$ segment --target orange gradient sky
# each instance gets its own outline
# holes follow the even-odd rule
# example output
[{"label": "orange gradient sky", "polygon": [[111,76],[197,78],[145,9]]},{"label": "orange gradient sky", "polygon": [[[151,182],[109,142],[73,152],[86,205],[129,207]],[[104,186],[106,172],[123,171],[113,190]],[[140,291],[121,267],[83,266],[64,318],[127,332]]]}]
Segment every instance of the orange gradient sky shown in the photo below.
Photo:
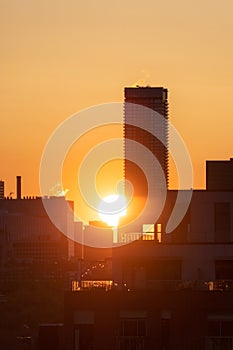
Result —
[{"label": "orange gradient sky", "polygon": [[1,73],[0,86],[1,144],[1,167],[0,176],[6,183],[6,195],[15,191],[15,175],[22,175],[23,179],[22,195],[39,195],[39,163],[44,146],[54,129],[64,120],[81,109],[97,104],[123,100],[123,88],[137,83],[166,87],[169,91],[169,103],[170,119],[182,136],[190,152],[194,169],[194,188],[205,187],[205,159],[227,159],[233,156],[233,20],[233,0],[227,0],[169,0],[165,1],[149,0],[88,1],[68,0],[39,0],[0,0],[0,26],[1,34],[0,51]]}]

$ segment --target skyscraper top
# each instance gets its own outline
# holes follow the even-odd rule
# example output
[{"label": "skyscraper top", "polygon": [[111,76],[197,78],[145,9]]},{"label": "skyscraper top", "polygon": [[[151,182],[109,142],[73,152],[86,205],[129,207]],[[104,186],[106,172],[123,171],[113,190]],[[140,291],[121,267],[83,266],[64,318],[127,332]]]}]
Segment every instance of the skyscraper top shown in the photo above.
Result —
[{"label": "skyscraper top", "polygon": [[153,87],[147,86],[145,87],[138,86],[134,87],[125,87],[125,98],[140,98],[138,97],[146,98],[150,98],[166,100],[167,98],[168,90],[162,87]]}]

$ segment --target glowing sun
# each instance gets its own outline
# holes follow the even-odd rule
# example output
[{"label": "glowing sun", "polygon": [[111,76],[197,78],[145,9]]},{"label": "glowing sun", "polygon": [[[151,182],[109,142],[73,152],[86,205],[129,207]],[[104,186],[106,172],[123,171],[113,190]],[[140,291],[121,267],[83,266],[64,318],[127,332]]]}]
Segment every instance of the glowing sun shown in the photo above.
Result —
[{"label": "glowing sun", "polygon": [[122,217],[126,215],[126,201],[124,196],[122,195],[109,195],[102,200],[99,207],[99,211],[98,213],[101,220],[102,221],[106,223],[110,226],[112,227],[116,227],[118,226],[120,217]]}]

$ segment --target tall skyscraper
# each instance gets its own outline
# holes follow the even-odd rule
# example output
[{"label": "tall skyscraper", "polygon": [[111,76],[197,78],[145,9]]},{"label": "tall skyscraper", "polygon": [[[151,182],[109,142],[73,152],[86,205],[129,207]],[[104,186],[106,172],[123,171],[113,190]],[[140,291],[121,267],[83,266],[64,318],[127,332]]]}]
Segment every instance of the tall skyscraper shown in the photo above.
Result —
[{"label": "tall skyscraper", "polygon": [[[146,147],[158,161],[163,171],[167,187],[168,185],[168,96],[168,90],[162,87],[126,87],[125,92],[124,130],[125,140],[125,178],[129,180],[133,185],[135,195],[146,196],[147,192],[147,181],[146,176],[150,171],[153,172],[154,167],[149,157],[145,154],[143,161],[145,165],[145,169],[139,169],[138,162],[134,163],[129,159],[133,156],[137,157],[135,145],[126,140],[133,140]],[[159,135],[164,139],[163,143],[155,136],[155,134]],[[156,176],[155,171],[151,176]],[[140,120],[140,127],[134,125],[139,124]]]},{"label": "tall skyscraper", "polygon": [[[153,203],[148,212],[148,198],[154,198],[158,203],[162,203],[161,199],[166,188],[168,188],[168,90],[162,87],[126,87],[124,93],[124,178],[131,183],[133,190],[133,195],[127,210],[127,214],[125,220],[126,223],[135,223],[135,229],[139,228],[141,224],[150,222],[150,213],[160,209],[158,204],[155,209]],[[126,197],[128,197],[129,191],[126,183],[125,190]],[[147,208],[145,213],[144,208]]]}]

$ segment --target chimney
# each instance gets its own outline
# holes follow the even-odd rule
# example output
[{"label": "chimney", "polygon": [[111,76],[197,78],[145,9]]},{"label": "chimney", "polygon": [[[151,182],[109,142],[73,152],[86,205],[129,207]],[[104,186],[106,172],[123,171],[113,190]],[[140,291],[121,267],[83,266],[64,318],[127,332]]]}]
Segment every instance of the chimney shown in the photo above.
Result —
[{"label": "chimney", "polygon": [[4,181],[2,180],[0,180],[0,199],[4,199]]},{"label": "chimney", "polygon": [[17,199],[21,199],[21,176],[18,176],[16,177],[17,181]]}]

